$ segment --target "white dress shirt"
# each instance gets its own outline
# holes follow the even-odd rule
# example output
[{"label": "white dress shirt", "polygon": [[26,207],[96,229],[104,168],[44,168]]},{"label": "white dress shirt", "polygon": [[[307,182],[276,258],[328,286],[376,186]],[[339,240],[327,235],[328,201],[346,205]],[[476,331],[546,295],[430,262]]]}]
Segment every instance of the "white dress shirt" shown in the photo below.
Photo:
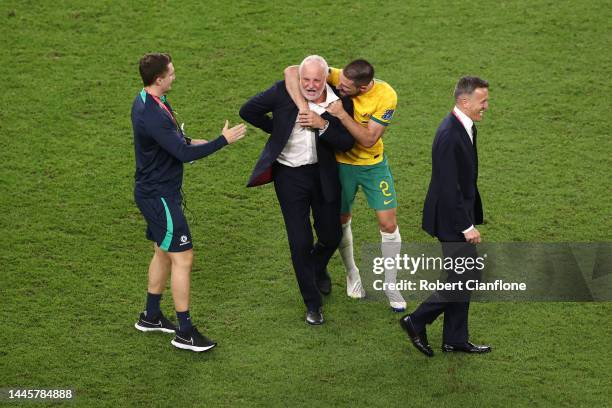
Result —
[{"label": "white dress shirt", "polygon": [[471,119],[456,106],[455,106],[453,110],[453,111],[456,115],[466,130],[473,145],[473,139],[472,128],[474,123],[473,123],[472,119]]},{"label": "white dress shirt", "polygon": [[[294,167],[317,163],[318,161],[316,146],[315,134],[314,129],[302,127],[298,122],[296,117],[296,122],[289,138],[284,148],[277,159],[278,162],[287,166]],[[324,113],[327,106],[333,102],[339,99],[330,86],[326,83],[326,100],[318,104],[308,101],[309,109],[320,115]],[[318,134],[322,134],[327,129],[320,129]]]},{"label": "white dress shirt", "polygon": [[[453,111],[466,130],[470,139],[473,145],[473,136],[472,131],[473,123],[472,119],[471,119],[456,106],[453,109]],[[470,227],[461,232],[464,234],[476,228],[472,224]]]}]

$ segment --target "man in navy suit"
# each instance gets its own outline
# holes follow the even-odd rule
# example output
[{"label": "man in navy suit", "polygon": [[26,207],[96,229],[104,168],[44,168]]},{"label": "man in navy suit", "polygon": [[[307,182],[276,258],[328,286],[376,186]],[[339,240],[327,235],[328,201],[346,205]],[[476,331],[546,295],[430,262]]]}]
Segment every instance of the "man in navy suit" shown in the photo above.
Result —
[{"label": "man in navy suit", "polygon": [[[284,81],[279,81],[270,88],[247,101],[240,110],[240,115],[245,121],[271,134],[246,186],[251,187],[274,181],[274,186],[284,219],[295,273],[306,308],[306,322],[315,325],[324,323],[321,293],[328,294],[332,285],[326,270],[328,261],[338,246],[342,236],[340,221],[340,185],[334,151],[346,151],[352,148],[354,139],[335,117],[325,111],[326,107],[339,98],[326,83],[328,68],[326,61],[320,56],[313,55],[304,59],[300,66],[300,90],[311,106],[308,112],[298,113],[298,109],[287,92]],[[318,240],[315,245],[310,218],[311,211]],[[348,98],[343,103],[352,113],[352,102]]]},{"label": "man in navy suit", "polygon": [[[441,242],[444,259],[477,258],[476,245],[481,242],[480,232],[474,226],[483,222],[483,213],[481,200],[477,185],[478,172],[477,133],[474,123],[482,120],[483,114],[488,108],[488,82],[479,78],[466,76],[460,79],[455,88],[455,106],[442,122],[437,130],[432,149],[432,175],[423,210],[422,228]],[[442,352],[454,352],[483,353],[492,350],[489,346],[474,345],[469,340],[468,327],[469,291],[465,290],[447,290],[435,292],[412,313],[400,318],[400,325],[407,333],[412,343],[419,351],[428,356],[433,356],[433,352],[427,340],[426,325],[431,323],[444,312],[443,340]],[[475,268],[468,270],[448,270],[448,283],[464,283],[469,279],[478,279],[478,272]]]}]

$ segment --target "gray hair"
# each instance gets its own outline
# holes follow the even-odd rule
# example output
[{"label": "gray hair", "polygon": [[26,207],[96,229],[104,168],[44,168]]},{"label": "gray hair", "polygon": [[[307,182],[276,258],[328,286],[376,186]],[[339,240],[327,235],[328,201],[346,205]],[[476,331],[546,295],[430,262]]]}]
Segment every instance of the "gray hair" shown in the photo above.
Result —
[{"label": "gray hair", "polygon": [[461,96],[466,95],[470,95],[478,88],[489,88],[489,83],[485,80],[478,77],[468,76],[463,76],[458,82],[455,87],[454,94],[455,99],[457,99]]},{"label": "gray hair", "polygon": [[300,76],[302,71],[302,70],[305,65],[312,62],[319,64],[324,71],[325,77],[327,77],[329,72],[329,68],[327,63],[325,59],[322,57],[318,55],[311,55],[304,58],[304,59],[299,66],[299,70]]}]

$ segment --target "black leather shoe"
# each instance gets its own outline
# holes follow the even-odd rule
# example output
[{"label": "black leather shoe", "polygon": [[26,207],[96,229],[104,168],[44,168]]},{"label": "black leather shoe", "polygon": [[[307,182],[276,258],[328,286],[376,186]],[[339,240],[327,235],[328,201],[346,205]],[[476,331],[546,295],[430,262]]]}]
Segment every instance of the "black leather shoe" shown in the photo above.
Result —
[{"label": "black leather shoe", "polygon": [[319,292],[324,295],[329,295],[331,292],[331,278],[326,269],[319,275],[321,276],[317,276],[316,282]]},{"label": "black leather shoe", "polygon": [[424,346],[430,350],[433,356],[433,351],[428,341],[426,330],[425,329],[419,333],[419,335]]},{"label": "black leather shoe", "polygon": [[477,353],[486,353],[491,351],[491,347],[486,345],[476,345],[470,342],[467,342],[463,344],[442,344],[442,352],[456,352]]},{"label": "black leather shoe", "polygon": [[324,323],[324,320],[321,308],[317,309],[319,310],[313,310],[315,311],[308,310],[306,314],[306,320],[305,318],[306,323],[310,324],[311,325],[320,325]]},{"label": "black leather shoe", "polygon": [[426,339],[424,340],[418,332],[415,329],[409,314],[400,319],[400,325],[404,331],[406,331],[414,347],[422,353],[431,358],[434,354]]}]

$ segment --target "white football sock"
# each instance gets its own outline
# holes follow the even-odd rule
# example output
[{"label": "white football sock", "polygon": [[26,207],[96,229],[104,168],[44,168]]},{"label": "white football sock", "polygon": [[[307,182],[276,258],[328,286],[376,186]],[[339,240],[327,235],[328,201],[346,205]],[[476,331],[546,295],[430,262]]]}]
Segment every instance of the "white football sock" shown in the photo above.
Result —
[{"label": "white football sock", "polygon": [[359,271],[354,260],[352,231],[351,226],[351,219],[348,222],[342,225],[343,235],[338,248],[347,274],[347,295],[352,298],[361,298],[365,297],[365,292],[362,287]]},{"label": "white football sock", "polygon": [[[401,251],[401,236],[399,232],[399,227],[392,233],[388,233],[380,231],[382,240],[381,245],[381,250],[383,258],[390,258],[395,259],[397,255],[399,255]],[[384,290],[389,300],[391,307],[396,308],[406,308],[406,303],[401,293],[397,290]],[[396,283],[397,273],[397,267],[385,268],[385,283]]]},{"label": "white football sock", "polygon": [[351,225],[351,220],[347,221],[349,222],[342,224],[342,229],[343,235],[340,243],[338,249],[342,259],[347,275],[352,276],[356,275],[359,276],[359,271],[356,265],[354,260],[353,245],[353,239]]}]

